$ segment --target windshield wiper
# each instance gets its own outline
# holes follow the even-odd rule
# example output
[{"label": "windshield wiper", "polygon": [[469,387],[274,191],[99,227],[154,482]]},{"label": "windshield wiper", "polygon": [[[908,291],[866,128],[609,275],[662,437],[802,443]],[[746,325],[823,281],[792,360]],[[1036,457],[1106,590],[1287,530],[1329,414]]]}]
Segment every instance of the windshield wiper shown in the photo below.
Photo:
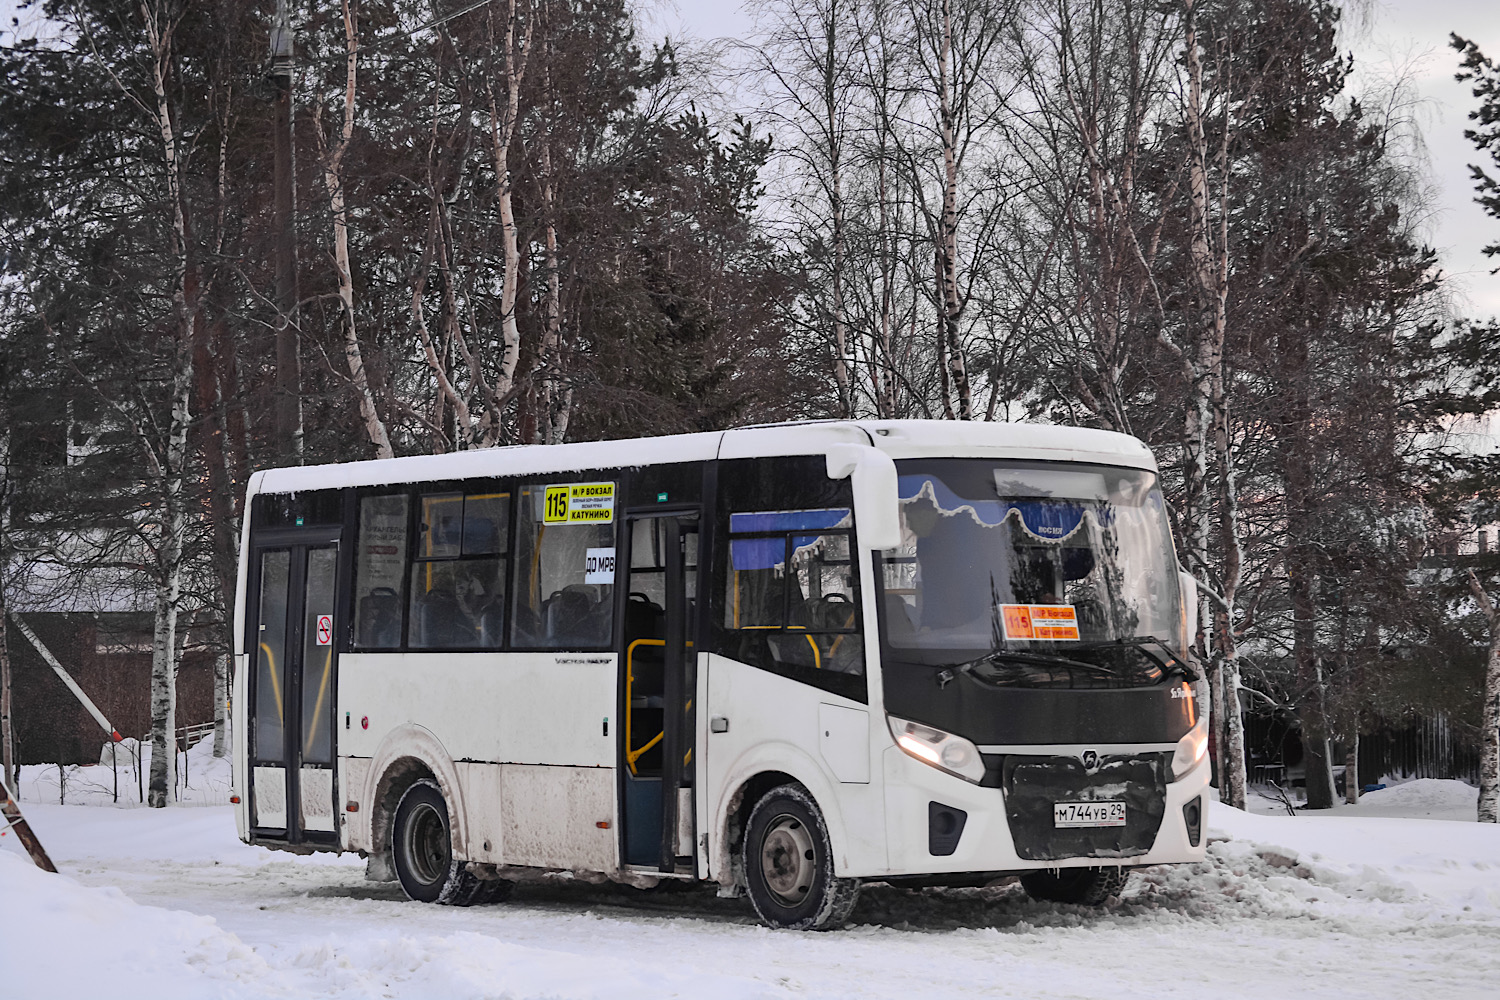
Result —
[{"label": "windshield wiper", "polygon": [[972,673],[975,668],[1000,662],[1008,662],[1053,667],[1062,667],[1082,669],[1094,673],[1117,678],[1122,677],[1117,671],[1102,665],[1074,659],[1057,654],[1002,650],[996,650],[971,660],[960,663],[944,665],[943,669]]},{"label": "windshield wiper", "polygon": [[[1100,649],[1111,648],[1136,649],[1154,661],[1167,676],[1181,675],[1186,682],[1193,683],[1200,679],[1200,675],[1188,665],[1186,659],[1175,652],[1168,644],[1153,635],[1120,638],[1080,644],[1070,647],[1076,649]],[[1166,654],[1165,658],[1148,648],[1153,646]]]}]

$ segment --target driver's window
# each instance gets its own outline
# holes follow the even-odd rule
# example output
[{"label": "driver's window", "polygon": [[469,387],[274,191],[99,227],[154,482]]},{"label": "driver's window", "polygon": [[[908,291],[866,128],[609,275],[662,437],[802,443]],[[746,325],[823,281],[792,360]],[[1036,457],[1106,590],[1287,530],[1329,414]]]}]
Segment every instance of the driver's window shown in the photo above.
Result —
[{"label": "driver's window", "polygon": [[827,671],[852,675],[864,674],[863,647],[860,629],[858,574],[851,546],[852,514],[846,507],[808,510],[738,512],[730,514],[729,560],[722,624],[732,635],[728,646],[741,660],[782,672]]}]

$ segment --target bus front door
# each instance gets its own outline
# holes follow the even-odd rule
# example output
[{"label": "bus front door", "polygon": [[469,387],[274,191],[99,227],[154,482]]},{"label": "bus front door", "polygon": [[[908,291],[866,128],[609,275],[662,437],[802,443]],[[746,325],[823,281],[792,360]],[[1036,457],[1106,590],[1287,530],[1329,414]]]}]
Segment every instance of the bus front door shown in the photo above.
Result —
[{"label": "bus front door", "polygon": [[653,868],[663,873],[693,872],[693,751],[692,698],[695,687],[691,638],[695,633],[698,593],[698,515],[696,511],[659,511],[627,513],[626,550],[620,561],[626,568],[626,596],[619,639],[621,680],[620,774],[623,858],[628,866]]},{"label": "bus front door", "polygon": [[249,679],[250,719],[250,814],[253,839],[293,843],[336,843],[334,726],[336,651],[335,606],[338,559],[337,534],[310,529],[260,543],[254,564],[256,600],[247,611],[254,668]]}]

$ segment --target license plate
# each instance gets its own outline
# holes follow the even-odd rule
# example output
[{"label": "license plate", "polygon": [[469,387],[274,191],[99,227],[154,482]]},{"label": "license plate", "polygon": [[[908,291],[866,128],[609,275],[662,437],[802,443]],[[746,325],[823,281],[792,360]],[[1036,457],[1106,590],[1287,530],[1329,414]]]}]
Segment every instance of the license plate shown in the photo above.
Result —
[{"label": "license plate", "polygon": [[1126,803],[1117,801],[1097,801],[1095,802],[1058,802],[1054,804],[1054,828],[1112,827],[1126,826]]}]

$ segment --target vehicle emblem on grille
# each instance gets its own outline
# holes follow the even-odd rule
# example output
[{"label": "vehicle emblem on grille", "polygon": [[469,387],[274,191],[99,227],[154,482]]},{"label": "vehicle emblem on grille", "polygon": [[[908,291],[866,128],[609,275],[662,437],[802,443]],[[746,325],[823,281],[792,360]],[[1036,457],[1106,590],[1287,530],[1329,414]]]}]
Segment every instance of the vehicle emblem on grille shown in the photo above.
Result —
[{"label": "vehicle emblem on grille", "polygon": [[1081,756],[1082,763],[1086,770],[1091,772],[1097,769],[1099,765],[1099,756],[1097,751],[1091,749],[1083,752]]}]

